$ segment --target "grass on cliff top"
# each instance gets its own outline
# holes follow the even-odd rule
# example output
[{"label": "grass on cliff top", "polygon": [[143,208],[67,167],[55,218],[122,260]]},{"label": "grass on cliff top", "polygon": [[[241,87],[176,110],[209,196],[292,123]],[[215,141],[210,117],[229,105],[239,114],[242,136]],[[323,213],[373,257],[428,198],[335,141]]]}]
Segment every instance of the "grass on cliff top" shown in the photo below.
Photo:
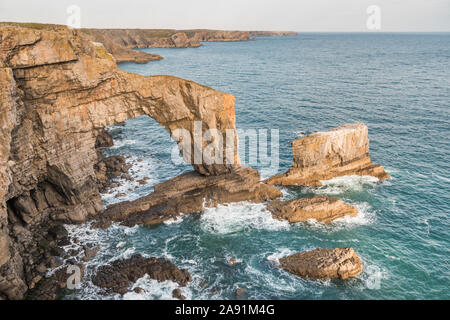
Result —
[{"label": "grass on cliff top", "polygon": [[66,26],[62,25],[53,24],[33,23],[12,22],[0,22],[0,26],[11,26],[28,28],[32,29],[43,30],[51,30],[63,28],[66,28]]}]

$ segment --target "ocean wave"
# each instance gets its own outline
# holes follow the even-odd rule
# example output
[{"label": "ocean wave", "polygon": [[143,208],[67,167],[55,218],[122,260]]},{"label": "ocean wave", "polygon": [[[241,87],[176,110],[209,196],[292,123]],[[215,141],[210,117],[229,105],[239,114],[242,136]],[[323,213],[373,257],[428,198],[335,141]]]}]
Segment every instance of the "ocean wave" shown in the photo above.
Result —
[{"label": "ocean wave", "polygon": [[357,191],[362,191],[368,187],[374,187],[379,181],[379,179],[375,177],[369,176],[349,175],[351,176],[346,176],[338,177],[328,180],[322,180],[322,186],[317,188],[312,189],[314,193],[321,194],[326,194],[335,195],[342,194],[346,192]]},{"label": "ocean wave", "polygon": [[246,202],[239,202],[226,205],[220,205],[216,208],[206,208],[200,218],[202,228],[210,233],[225,234],[248,230],[255,229],[262,229],[274,231],[281,230],[285,230],[289,229],[289,223],[286,221],[280,221],[272,218],[272,214],[267,210],[264,204],[254,204]]}]

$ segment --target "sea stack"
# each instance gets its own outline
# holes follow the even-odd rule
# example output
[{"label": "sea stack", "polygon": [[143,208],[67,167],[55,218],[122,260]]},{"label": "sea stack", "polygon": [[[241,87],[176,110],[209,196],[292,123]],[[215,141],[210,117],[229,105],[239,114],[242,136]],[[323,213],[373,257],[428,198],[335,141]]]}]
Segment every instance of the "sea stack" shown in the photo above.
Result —
[{"label": "sea stack", "polygon": [[286,173],[280,174],[270,178],[266,181],[268,184],[283,185],[299,185],[320,186],[322,180],[328,180],[336,177],[348,175],[367,175],[376,177],[381,180],[386,179],[390,177],[381,165],[372,163],[369,154],[369,148],[368,129],[366,125],[362,123],[356,123],[352,124],[346,124],[328,131],[315,133],[295,140],[291,143],[293,152],[293,165]]}]

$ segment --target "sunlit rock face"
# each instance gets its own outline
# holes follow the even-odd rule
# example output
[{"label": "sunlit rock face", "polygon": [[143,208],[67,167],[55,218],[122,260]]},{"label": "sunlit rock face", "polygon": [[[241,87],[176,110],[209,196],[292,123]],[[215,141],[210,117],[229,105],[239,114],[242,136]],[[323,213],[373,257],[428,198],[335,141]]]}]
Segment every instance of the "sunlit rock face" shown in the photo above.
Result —
[{"label": "sunlit rock face", "polygon": [[281,185],[309,185],[316,186],[321,185],[321,180],[328,180],[338,176],[353,175],[368,175],[376,177],[382,180],[390,177],[381,165],[373,164],[369,156],[369,147],[368,130],[367,126],[361,123],[355,123],[353,124],[348,124],[323,132],[316,133],[297,139],[292,142],[293,157],[293,165],[286,173],[280,174],[268,179],[267,183]]}]

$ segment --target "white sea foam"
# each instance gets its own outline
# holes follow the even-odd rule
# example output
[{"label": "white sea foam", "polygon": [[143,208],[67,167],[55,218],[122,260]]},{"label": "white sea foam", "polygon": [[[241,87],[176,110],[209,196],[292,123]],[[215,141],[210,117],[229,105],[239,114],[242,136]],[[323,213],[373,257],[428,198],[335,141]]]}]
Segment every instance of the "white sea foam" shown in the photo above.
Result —
[{"label": "white sea foam", "polygon": [[183,218],[184,218],[183,216],[179,216],[175,218],[172,218],[163,222],[163,223],[167,225],[178,224],[182,222],[183,222]]},{"label": "white sea foam", "polygon": [[216,208],[206,208],[201,216],[201,225],[203,229],[213,233],[224,234],[231,233],[253,229],[264,229],[273,231],[287,229],[289,228],[289,223],[286,221],[280,221],[272,218],[271,213],[266,208],[264,204],[253,204],[246,202],[242,202],[225,205],[220,205]]},{"label": "white sea foam", "polygon": [[337,177],[329,180],[325,180],[321,181],[323,185],[321,187],[312,189],[314,192],[320,194],[341,194],[345,192],[352,191],[362,191],[366,185],[373,186],[380,181],[377,177],[367,176],[351,175],[347,176]]},{"label": "white sea foam", "polygon": [[290,255],[295,253],[297,252],[293,250],[288,248],[280,248],[274,253],[273,253],[268,256],[267,255],[267,259],[272,265],[276,266],[279,266],[279,259]]},{"label": "white sea foam", "polygon": [[[152,158],[147,158],[132,156],[126,159],[126,163],[130,165],[129,173],[134,179],[134,181],[130,181],[119,177],[112,181],[118,183],[121,185],[111,189],[106,193],[102,194],[102,200],[108,205],[124,201],[132,201],[137,199],[143,195],[138,191],[141,189],[147,188],[158,183],[160,181],[152,176],[152,174],[156,170],[157,166]],[[138,181],[143,179],[148,178],[145,185],[141,185]],[[123,196],[116,197],[121,194]]]},{"label": "white sea foam", "polygon": [[[172,281],[168,281],[160,282],[151,278],[147,274],[145,276],[137,280],[132,286],[130,292],[126,293],[123,297],[124,300],[157,300],[155,299],[164,300],[173,300],[172,293],[173,290],[179,288],[178,284]],[[189,286],[181,288],[181,290],[183,295],[188,299],[192,299],[192,294],[191,290]],[[137,293],[133,291],[135,288],[139,288],[143,289],[143,293]]]},{"label": "white sea foam", "polygon": [[349,203],[357,208],[358,214],[354,217],[346,216],[342,218],[336,219],[332,224],[339,225],[367,225],[371,224],[375,221],[376,215],[375,211],[371,207],[366,201],[361,203]]}]

